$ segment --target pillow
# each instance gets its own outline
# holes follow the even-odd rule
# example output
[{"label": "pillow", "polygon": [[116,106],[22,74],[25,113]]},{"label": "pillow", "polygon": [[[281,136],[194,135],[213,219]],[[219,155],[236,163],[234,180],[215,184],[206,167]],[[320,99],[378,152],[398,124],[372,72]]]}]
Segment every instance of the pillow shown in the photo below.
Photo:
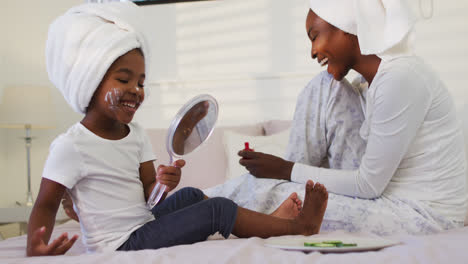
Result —
[{"label": "pillow", "polygon": [[[189,186],[201,189],[209,188],[222,183],[226,180],[225,175],[227,164],[227,160],[225,157],[225,151],[223,145],[223,137],[225,131],[230,130],[240,132],[249,135],[263,135],[263,128],[259,122],[255,124],[250,124],[234,126],[221,126],[215,127],[213,133],[204,145],[198,149],[184,157],[186,164],[182,170],[182,176],[180,182],[175,190]],[[151,142],[155,154],[157,158],[155,162],[156,167],[160,164],[168,165],[169,157],[165,147],[166,145],[167,129],[159,128],[153,128],[145,130]]]},{"label": "pillow", "polygon": [[223,143],[227,158],[226,175],[226,181],[245,174],[249,172],[239,163],[240,158],[237,154],[239,150],[244,149],[244,143],[249,141],[250,148],[256,151],[265,153],[281,157],[283,157],[285,153],[289,138],[289,129],[282,132],[268,136],[250,136],[231,131],[225,131],[224,134]]},{"label": "pillow", "polygon": [[265,132],[265,135],[271,135],[285,131],[290,129],[292,122],[291,120],[270,120],[263,123],[263,127]]}]

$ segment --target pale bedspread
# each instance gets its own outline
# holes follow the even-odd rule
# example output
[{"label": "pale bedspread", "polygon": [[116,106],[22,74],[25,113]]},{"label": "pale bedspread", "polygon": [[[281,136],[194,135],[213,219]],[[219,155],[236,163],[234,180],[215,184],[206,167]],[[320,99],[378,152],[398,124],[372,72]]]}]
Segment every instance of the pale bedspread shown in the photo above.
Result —
[{"label": "pale bedspread", "polygon": [[[422,205],[413,201],[400,199],[392,196],[384,196],[378,199],[366,200],[329,193],[328,204],[320,232],[328,232],[336,230],[345,230],[349,232],[369,232],[385,236],[397,234],[429,234],[456,227],[454,223],[444,219]],[[297,192],[300,198],[304,199],[304,184],[272,179],[258,179],[248,173],[240,177],[230,180],[223,184],[203,191],[210,197],[220,196],[230,198],[241,206],[252,210],[267,213],[272,213],[292,192]]]},{"label": "pale bedspread", "polygon": [[[318,252],[306,253],[295,251],[287,251],[264,246],[265,240],[259,238],[241,239],[211,240],[190,245],[183,245],[155,250],[148,250],[125,252],[112,252],[85,254],[85,250],[78,240],[67,255],[63,256],[25,258],[26,236],[16,237],[0,242],[0,263],[35,264],[90,263],[137,263],[141,264],[152,263],[215,263],[219,264],[226,263],[356,263],[453,263],[465,263],[468,256],[466,249],[468,241],[468,227],[462,228],[428,236],[414,236],[410,235],[392,236],[391,239],[398,240],[402,244],[377,251],[373,251],[357,253],[333,254],[322,254]],[[52,236],[57,237],[62,232],[66,231],[72,234],[79,233],[79,225],[75,222],[71,221],[56,227]],[[340,231],[320,235],[324,237],[351,236]],[[373,236],[365,233],[359,233],[352,236]]]}]

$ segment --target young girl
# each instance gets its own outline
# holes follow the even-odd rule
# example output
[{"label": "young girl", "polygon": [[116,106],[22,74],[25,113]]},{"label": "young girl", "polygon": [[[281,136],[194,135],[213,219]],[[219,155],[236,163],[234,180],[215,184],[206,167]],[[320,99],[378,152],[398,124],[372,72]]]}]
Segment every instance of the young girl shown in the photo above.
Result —
[{"label": "young girl", "polygon": [[[146,207],[146,201],[157,180],[168,187],[168,192],[174,189],[179,182],[184,161],[179,159],[171,166],[161,166],[155,171],[150,143],[142,128],[131,122],[136,111],[143,101],[145,73],[149,71],[145,59],[149,58],[148,47],[143,35],[130,23],[141,16],[136,5],[128,3],[89,4],[73,8],[51,25],[47,45],[47,66],[50,78],[75,110],[86,115],[82,121],[74,125],[52,143],[49,156],[45,166],[39,193],[30,217],[28,231],[27,256],[64,254],[77,239],[76,235],[70,238],[66,232],[49,244],[57,210],[65,191],[69,193],[75,205],[88,252],[115,250],[134,250],[165,247],[202,241],[212,234],[219,232],[226,238],[232,233],[239,237],[266,237],[291,234],[311,235],[318,232],[326,208],[328,195],[324,186],[309,181],[306,185],[306,193],[303,209],[299,212],[300,203],[293,199],[288,199],[282,207],[272,215],[266,215],[242,208],[226,198],[208,198],[200,190],[193,188],[182,189],[161,202],[150,211]],[[296,206],[291,206],[291,201],[295,201]]]}]

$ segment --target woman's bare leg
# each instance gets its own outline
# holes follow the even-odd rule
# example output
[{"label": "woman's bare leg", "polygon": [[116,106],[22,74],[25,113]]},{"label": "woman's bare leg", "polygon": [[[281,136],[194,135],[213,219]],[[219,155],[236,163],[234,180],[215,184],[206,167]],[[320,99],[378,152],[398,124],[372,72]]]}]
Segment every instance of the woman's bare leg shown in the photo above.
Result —
[{"label": "woman's bare leg", "polygon": [[298,235],[296,234],[308,235],[317,234],[319,231],[327,205],[328,193],[323,185],[318,183],[314,186],[313,182],[309,180],[306,185],[304,204],[302,210],[296,218],[292,219],[286,219],[270,215],[263,214],[239,207],[237,212],[237,216],[232,233],[239,237],[253,237],[253,236],[265,238],[273,236],[290,235]]}]

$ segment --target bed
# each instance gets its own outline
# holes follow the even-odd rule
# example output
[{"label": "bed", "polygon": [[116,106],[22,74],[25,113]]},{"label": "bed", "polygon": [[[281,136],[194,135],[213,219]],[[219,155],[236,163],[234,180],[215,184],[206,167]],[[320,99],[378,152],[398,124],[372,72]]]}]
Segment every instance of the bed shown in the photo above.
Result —
[{"label": "bed", "polygon": [[[50,264],[61,263],[213,263],[367,263],[468,263],[468,226],[464,227],[426,236],[402,235],[386,237],[400,244],[374,251],[339,253],[306,252],[286,250],[269,247],[265,245],[275,239],[310,239],[302,236],[287,236],[278,238],[264,239],[257,238],[241,239],[232,236],[228,239],[224,239],[219,235],[210,236],[207,241],[197,243],[190,245],[183,245],[155,250],[148,250],[128,252],[113,252],[86,254],[85,249],[79,239],[65,256],[25,258],[26,235],[0,241],[0,263],[45,263]],[[231,165],[238,148],[246,138],[255,146],[259,146],[265,142],[265,137],[283,130],[289,126],[289,122],[270,122],[234,128],[217,128],[209,142],[193,156],[187,158],[187,165],[184,169],[184,176],[178,188],[186,186],[194,186],[204,189],[223,182],[228,178],[242,173]],[[153,129],[147,131],[160,163],[166,163],[169,158],[162,147],[165,143],[165,131]],[[336,231],[329,233],[322,233],[314,237],[326,240],[337,237],[360,238],[376,238],[371,233],[356,233],[352,234],[341,231]],[[67,232],[71,235],[81,233],[79,225],[76,221],[69,221],[56,227],[51,238],[58,236],[63,232]],[[281,150],[287,142],[287,134],[266,139],[274,142]],[[199,170],[205,171],[205,177],[201,179],[195,176]],[[231,132],[242,131],[242,136]],[[229,137],[224,136],[226,131],[230,131]],[[214,157],[208,162],[206,156]],[[266,152],[275,150],[270,148]],[[224,151],[229,148],[233,151]],[[222,177],[218,175],[227,175]]]},{"label": "bed", "polygon": [[[26,236],[15,237],[0,242],[0,263],[23,263],[34,264],[45,263],[49,264],[60,263],[177,263],[334,263],[452,263],[468,263],[468,226],[463,228],[456,229],[437,234],[425,236],[415,236],[407,235],[393,236],[388,238],[400,242],[400,244],[375,251],[340,253],[330,253],[291,251],[269,247],[264,244],[272,239],[262,239],[258,238],[242,239],[231,237],[227,239],[222,239],[217,235],[210,237],[207,241],[188,245],[183,245],[155,250],[147,250],[127,252],[113,252],[86,254],[83,245],[78,241],[66,255],[62,256],[25,258]],[[80,234],[80,229],[78,223],[71,220],[55,228],[52,238],[64,232],[71,234]],[[363,233],[349,234],[340,231],[317,235],[322,238],[341,236],[342,237],[372,237],[372,235]],[[292,238],[288,236],[279,238],[284,239]]]}]

